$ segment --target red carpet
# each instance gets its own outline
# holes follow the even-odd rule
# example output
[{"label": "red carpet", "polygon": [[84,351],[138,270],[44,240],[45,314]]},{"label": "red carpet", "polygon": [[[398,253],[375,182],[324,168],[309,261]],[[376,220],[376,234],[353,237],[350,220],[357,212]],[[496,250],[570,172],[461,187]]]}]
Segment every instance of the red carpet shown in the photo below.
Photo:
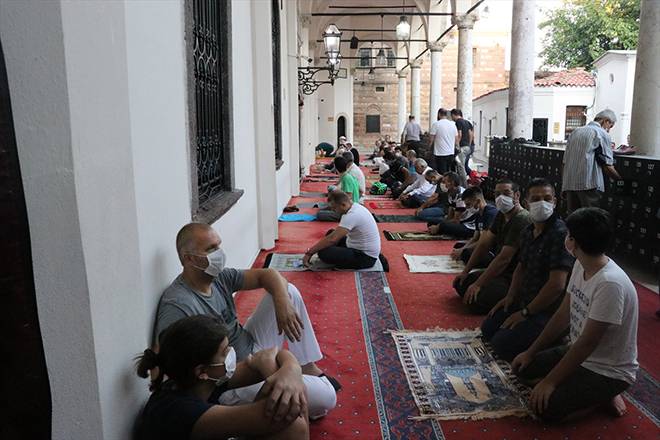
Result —
[{"label": "red carpet", "polygon": [[[350,438],[373,439],[382,438],[377,407],[377,395],[373,386],[369,356],[370,349],[365,342],[354,274],[345,272],[291,272],[283,274],[302,291],[325,357],[318,365],[343,383],[344,389],[338,393],[338,407],[321,421],[312,423],[311,432],[312,439],[337,439]],[[429,274],[411,274],[401,254],[406,253],[422,255],[447,254],[454,242],[424,242],[388,241],[382,238],[383,252],[390,262],[390,269],[387,278],[396,309],[405,329],[450,328],[478,328],[482,318],[468,315],[451,287],[453,275]],[[426,437],[403,437],[392,434],[390,438],[444,438],[454,440],[487,438],[492,439],[597,439],[660,439],[660,430],[647,415],[629,403],[627,415],[616,420],[598,412],[577,422],[557,427],[550,427],[530,419],[509,418],[496,420],[470,421],[444,421],[439,424],[441,431]],[[639,337],[638,341],[640,365],[657,381],[660,377],[660,355],[656,338],[659,334],[660,322],[654,314],[658,307],[658,295],[638,285],[640,304]],[[280,223],[279,239],[275,251],[301,253],[325,233],[334,223],[311,222],[307,223]],[[241,318],[247,317],[261,297],[261,293],[242,293],[237,296],[237,304]],[[379,230],[425,230],[424,223],[380,223]],[[311,182],[302,184],[305,191],[324,191],[326,184]],[[405,214],[402,210],[372,209],[379,214]],[[261,267],[267,252],[262,252],[253,267]],[[390,414],[386,402],[384,418],[393,418],[394,408]],[[419,422],[398,419],[397,423],[412,424]],[[311,200],[296,198],[291,202]]]}]

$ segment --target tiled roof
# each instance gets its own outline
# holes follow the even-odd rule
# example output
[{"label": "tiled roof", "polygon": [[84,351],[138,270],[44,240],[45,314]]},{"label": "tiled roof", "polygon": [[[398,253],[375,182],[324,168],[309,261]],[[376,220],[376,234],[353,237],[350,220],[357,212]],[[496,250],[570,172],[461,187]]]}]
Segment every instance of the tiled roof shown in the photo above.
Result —
[{"label": "tiled roof", "polygon": [[[595,79],[593,75],[582,68],[576,68],[557,72],[537,72],[535,76],[534,87],[595,87]],[[508,87],[492,90],[473,99],[479,99],[500,91],[508,90]]]},{"label": "tiled roof", "polygon": [[534,83],[536,87],[595,87],[595,80],[593,75],[582,68],[576,68],[557,72],[552,72],[548,74],[537,75]]}]

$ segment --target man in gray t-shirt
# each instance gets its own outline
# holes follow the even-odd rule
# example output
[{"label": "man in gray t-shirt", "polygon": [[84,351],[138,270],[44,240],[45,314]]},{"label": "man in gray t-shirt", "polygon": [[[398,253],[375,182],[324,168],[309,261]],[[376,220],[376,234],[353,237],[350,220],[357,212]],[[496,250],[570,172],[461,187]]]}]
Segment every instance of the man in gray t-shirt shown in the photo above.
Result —
[{"label": "man in gray t-shirt", "polygon": [[[159,335],[170,325],[182,318],[203,314],[217,317],[227,326],[229,343],[235,350],[239,361],[245,360],[251,353],[274,347],[282,348],[286,340],[289,350],[300,362],[307,394],[310,417],[320,417],[336,405],[336,392],[331,382],[314,363],[323,358],[301,294],[296,287],[286,281],[275,269],[254,269],[240,270],[224,268],[225,255],[221,247],[221,239],[214,229],[204,224],[192,223],[183,227],[177,235],[176,244],[183,271],[163,293],[158,305],[154,330],[154,345],[157,349]],[[265,289],[267,293],[243,326],[238,320],[233,295],[236,291]],[[221,404],[239,404],[253,401],[260,389],[260,384],[228,391],[222,395]]]}]

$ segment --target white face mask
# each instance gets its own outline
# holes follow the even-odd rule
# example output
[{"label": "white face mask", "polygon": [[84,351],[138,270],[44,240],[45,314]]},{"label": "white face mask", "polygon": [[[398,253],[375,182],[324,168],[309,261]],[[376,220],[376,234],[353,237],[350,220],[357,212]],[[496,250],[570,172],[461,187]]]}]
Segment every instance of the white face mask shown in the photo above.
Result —
[{"label": "white face mask", "polygon": [[534,222],[538,223],[542,223],[546,221],[553,214],[554,210],[554,203],[543,200],[539,201],[529,203],[530,212],[530,216]]},{"label": "white face mask", "polygon": [[208,266],[204,268],[193,266],[203,271],[207,274],[213,277],[217,277],[221,273],[225,266],[226,260],[226,255],[222,249],[218,247],[218,249],[210,253],[205,256],[208,262]]},{"label": "white face mask", "polygon": [[[224,362],[224,365],[226,372],[224,376],[219,378],[215,378],[209,377],[206,380],[214,381],[216,386],[220,386],[230,380],[234,373],[236,369],[237,360],[236,353],[233,347],[230,346]],[[213,365],[214,366],[219,366],[223,364]]]},{"label": "white face mask", "polygon": [[440,188],[442,192],[448,192],[448,189],[445,183],[440,183]]},{"label": "white face mask", "polygon": [[498,210],[503,213],[507,213],[512,210],[514,206],[514,202],[512,197],[504,195],[500,195],[495,199],[495,203]]}]

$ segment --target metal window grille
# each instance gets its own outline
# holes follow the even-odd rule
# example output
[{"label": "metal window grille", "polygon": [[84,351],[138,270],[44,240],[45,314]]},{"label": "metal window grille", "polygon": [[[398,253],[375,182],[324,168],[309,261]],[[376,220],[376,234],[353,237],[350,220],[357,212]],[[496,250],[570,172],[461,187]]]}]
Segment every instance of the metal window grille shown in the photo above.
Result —
[{"label": "metal window grille", "polygon": [[396,59],[394,53],[391,49],[387,49],[387,67],[395,67],[396,65]]},{"label": "metal window grille", "polygon": [[198,189],[198,199],[200,205],[229,187],[230,183],[226,172],[224,140],[224,128],[221,113],[223,109],[222,82],[222,45],[220,39],[222,34],[220,14],[223,2],[212,0],[193,0],[193,54],[195,90],[196,128],[195,142],[196,146]]},{"label": "metal window grille", "polygon": [[275,156],[277,162],[282,159],[282,137],[281,128],[282,124],[281,103],[281,84],[280,57],[281,53],[280,40],[280,0],[272,0],[271,4],[272,44],[272,59],[273,81],[273,94],[274,126]]},{"label": "metal window grille", "polygon": [[367,115],[366,118],[366,133],[380,133],[380,115]]},{"label": "metal window grille", "polygon": [[359,56],[360,58],[359,63],[360,67],[370,67],[371,65],[371,49],[369,48],[363,48],[359,50]]}]

